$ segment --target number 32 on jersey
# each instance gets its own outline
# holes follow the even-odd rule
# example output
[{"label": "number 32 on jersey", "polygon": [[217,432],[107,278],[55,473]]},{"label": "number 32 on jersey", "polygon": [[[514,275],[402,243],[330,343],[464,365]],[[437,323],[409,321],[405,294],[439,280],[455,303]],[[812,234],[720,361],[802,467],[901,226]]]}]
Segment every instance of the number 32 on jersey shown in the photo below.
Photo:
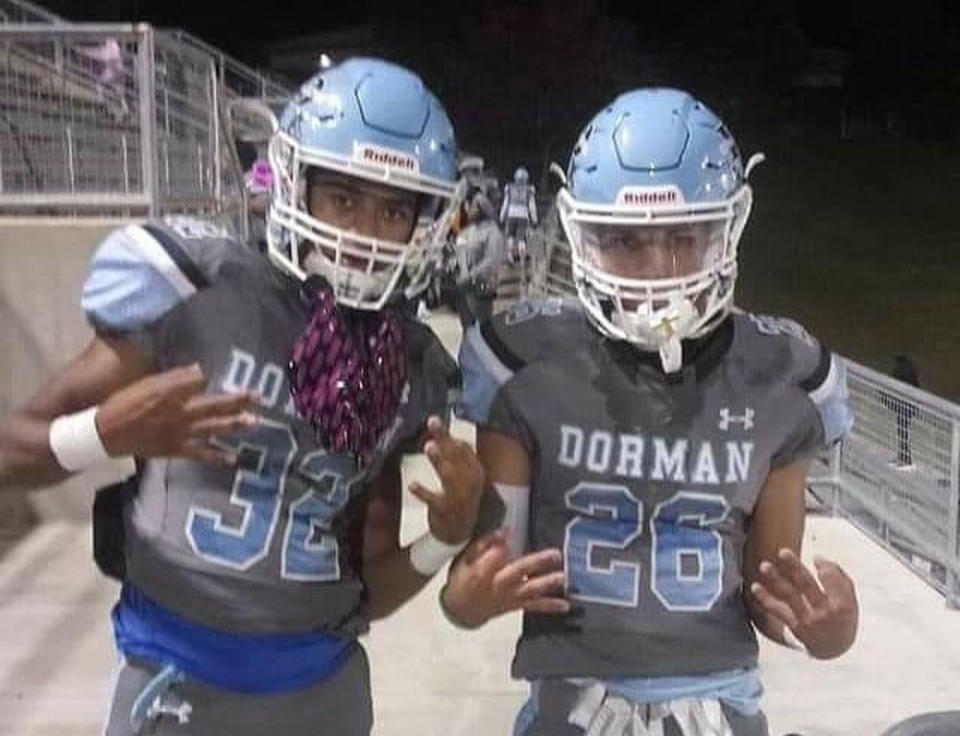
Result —
[{"label": "number 32 on jersey", "polygon": [[[599,562],[619,550],[624,550],[643,533],[644,506],[624,485],[583,482],[565,493],[566,506],[579,514],[566,525],[564,552],[569,597],[602,604],[630,607],[638,606],[642,571],[639,562],[616,560]],[[723,571],[722,538],[712,527],[721,522],[728,514],[728,503],[722,496],[682,490],[656,506],[650,518],[649,531],[651,536],[650,589],[668,611],[708,611],[721,594]]]},{"label": "number 32 on jersey", "polygon": [[[348,501],[349,493],[342,474],[350,469],[331,467],[336,458],[321,450],[298,457],[298,444],[292,430],[285,424],[263,419],[258,426],[240,437],[218,438],[214,444],[238,453],[244,450],[255,453],[255,467],[238,469],[233,482],[230,505],[243,511],[238,523],[230,524],[219,511],[191,506],[186,525],[186,535],[195,553],[207,561],[244,571],[267,556],[276,530],[282,520],[284,531],[280,573],[282,578],[303,581],[332,581],[340,578],[339,546],[335,535],[331,533],[332,520]],[[305,492],[289,504],[286,520],[280,519],[287,479],[292,471],[308,481]]]}]

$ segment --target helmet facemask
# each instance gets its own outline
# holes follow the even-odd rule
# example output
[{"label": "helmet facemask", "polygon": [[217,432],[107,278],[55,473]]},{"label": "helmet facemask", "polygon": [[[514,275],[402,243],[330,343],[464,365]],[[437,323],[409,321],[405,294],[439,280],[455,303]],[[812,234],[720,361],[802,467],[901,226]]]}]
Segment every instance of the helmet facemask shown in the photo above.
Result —
[{"label": "helmet facemask", "polygon": [[625,204],[601,205],[576,201],[566,188],[558,196],[558,210],[572,251],[573,273],[579,296],[594,323],[605,334],[659,354],[665,372],[679,371],[682,361],[681,340],[701,337],[715,328],[732,306],[737,269],[737,246],[751,209],[751,189],[745,184],[728,199],[714,202],[639,207]]},{"label": "helmet facemask", "polygon": [[[426,288],[433,270],[440,259],[442,245],[462,200],[463,185],[432,178],[411,169],[410,159],[389,163],[363,160],[359,155],[350,158],[301,145],[290,135],[281,130],[271,141],[269,153],[276,180],[269,216],[268,241],[270,256],[282,267],[302,280],[313,273],[323,277],[331,287],[338,303],[357,309],[378,310],[397,297],[411,298]],[[397,199],[415,203],[414,221],[402,240],[372,237],[335,221],[314,216],[310,210],[310,183],[319,179],[337,181],[388,197],[391,191],[398,195]]]}]

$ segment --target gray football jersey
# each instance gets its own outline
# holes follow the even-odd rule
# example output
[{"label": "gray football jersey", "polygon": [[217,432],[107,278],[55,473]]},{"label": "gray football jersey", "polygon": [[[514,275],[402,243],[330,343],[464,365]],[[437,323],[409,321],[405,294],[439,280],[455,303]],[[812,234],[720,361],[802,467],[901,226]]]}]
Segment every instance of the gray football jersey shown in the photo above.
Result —
[{"label": "gray football jersey", "polygon": [[840,437],[850,426],[842,364],[794,322],[779,318],[733,313],[708,338],[684,343],[684,368],[666,377],[655,357],[601,336],[588,322],[578,303],[555,300],[522,302],[466,335],[460,356],[464,387],[459,413],[481,426],[513,436],[527,448],[532,465],[528,550],[555,547],[563,550],[568,598],[576,605],[567,616],[526,615],[514,663],[514,675],[531,679],[554,676],[630,677],[709,673],[754,665],[758,644],[743,601],[741,568],[747,527],[755,502],[771,470],[815,453]]},{"label": "gray football jersey", "polygon": [[239,453],[238,468],[223,468],[177,458],[139,462],[140,487],[127,521],[126,558],[128,580],[161,605],[192,620],[224,630],[243,632],[288,632],[324,629],[352,635],[366,628],[360,551],[367,482],[392,452],[415,450],[427,415],[444,411],[457,368],[428,327],[410,319],[405,321],[408,356],[408,380],[394,424],[384,433],[372,464],[362,470],[352,455],[328,453],[319,443],[312,428],[298,416],[290,396],[286,369],[294,341],[306,324],[309,309],[298,284],[255,253],[194,219],[127,227],[110,235],[95,255],[84,293],[84,308],[98,332],[124,333],[144,346],[158,370],[199,362],[213,392],[254,391],[259,397],[259,426],[236,435],[215,437],[214,443]]}]

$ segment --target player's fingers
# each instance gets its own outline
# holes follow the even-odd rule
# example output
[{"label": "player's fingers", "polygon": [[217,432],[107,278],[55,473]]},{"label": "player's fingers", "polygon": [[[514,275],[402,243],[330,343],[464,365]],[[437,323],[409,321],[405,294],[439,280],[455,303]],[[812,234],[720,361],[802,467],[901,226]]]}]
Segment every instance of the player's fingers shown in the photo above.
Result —
[{"label": "player's fingers", "polygon": [[475,451],[466,443],[446,435],[442,437],[428,437],[423,446],[423,451],[437,472],[447,474],[462,468],[464,464],[473,461],[475,457]]},{"label": "player's fingers", "polygon": [[794,551],[788,548],[782,548],[778,551],[776,563],[778,571],[791,582],[794,587],[804,596],[811,607],[818,608],[825,604],[827,599],[817,580],[799,558]]},{"label": "player's fingers", "polygon": [[463,556],[464,561],[468,564],[473,564],[488,549],[495,545],[506,545],[506,537],[504,533],[500,531],[494,531],[484,535],[470,543],[464,551]]},{"label": "player's fingers", "polygon": [[187,401],[184,407],[184,413],[189,420],[194,421],[208,418],[228,416],[242,412],[250,408],[254,401],[254,396],[249,393],[238,393],[236,394],[218,394],[194,397]]},{"label": "player's fingers", "polygon": [[759,565],[760,580],[766,589],[773,593],[776,597],[788,603],[798,617],[806,616],[809,612],[809,607],[798,589],[794,587],[790,580],[783,576],[775,565],[769,561],[764,560]]},{"label": "player's fingers", "polygon": [[243,431],[255,427],[259,420],[257,416],[249,412],[245,412],[231,416],[211,418],[197,421],[191,424],[188,433],[190,437],[199,438],[214,435],[220,435]]},{"label": "player's fingers", "polygon": [[411,494],[421,501],[429,508],[437,508],[441,506],[443,502],[443,498],[442,494],[437,493],[428,489],[418,482],[413,482],[408,488]]},{"label": "player's fingers", "polygon": [[445,491],[457,494],[464,494],[468,495],[482,490],[483,482],[483,471],[472,449],[468,452],[462,452],[452,446],[445,447],[440,443],[430,439],[424,446],[424,451],[436,473]]},{"label": "player's fingers", "polygon": [[220,449],[195,441],[191,441],[183,444],[180,449],[179,456],[186,458],[213,465],[232,467],[236,465],[238,461],[237,454],[231,451]]},{"label": "player's fingers", "polygon": [[426,452],[426,445],[432,443],[436,446],[437,450],[448,455],[457,442],[450,434],[447,426],[435,415],[429,418],[427,424],[424,441]]},{"label": "player's fingers", "polygon": [[761,583],[755,582],[750,587],[750,592],[765,613],[795,631],[798,627],[798,620],[790,605],[773,594]]},{"label": "player's fingers", "polygon": [[514,599],[520,600],[550,596],[562,596],[565,584],[565,573],[559,571],[531,577],[521,584],[514,593]]},{"label": "player's fingers", "polygon": [[449,429],[443,421],[438,415],[432,415],[427,419],[426,427],[428,436],[438,439],[449,436]]},{"label": "player's fingers", "polygon": [[814,563],[819,578],[828,597],[834,600],[838,599],[856,604],[856,593],[853,581],[840,566],[833,562],[822,558],[815,558]]},{"label": "player's fingers", "polygon": [[440,470],[439,466],[443,459],[439,444],[434,438],[428,438],[423,445],[422,450],[435,470],[440,474]]},{"label": "player's fingers", "polygon": [[569,612],[571,605],[567,600],[560,598],[551,598],[547,597],[524,601],[520,607],[523,611],[548,614],[561,614]]},{"label": "player's fingers", "polygon": [[498,571],[508,564],[510,560],[510,552],[509,548],[506,544],[502,545],[494,544],[487,548],[477,559],[474,566],[476,573],[480,580],[491,580],[496,576]]},{"label": "player's fingers", "polygon": [[519,557],[498,573],[498,583],[511,588],[522,583],[525,579],[548,572],[552,572],[562,565],[562,556],[559,549],[546,549]]},{"label": "player's fingers", "polygon": [[184,366],[165,371],[153,376],[157,387],[164,396],[173,400],[183,401],[203,391],[208,383],[199,364],[195,363],[188,366]]}]

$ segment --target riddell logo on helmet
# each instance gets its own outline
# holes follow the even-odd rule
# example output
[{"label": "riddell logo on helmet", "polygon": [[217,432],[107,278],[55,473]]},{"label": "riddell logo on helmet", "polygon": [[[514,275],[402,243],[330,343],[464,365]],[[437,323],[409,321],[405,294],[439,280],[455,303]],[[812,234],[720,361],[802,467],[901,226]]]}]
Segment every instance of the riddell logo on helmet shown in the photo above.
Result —
[{"label": "riddell logo on helmet", "polygon": [[364,163],[399,169],[419,174],[419,163],[416,158],[404,152],[369,144],[361,144],[357,143],[354,147],[354,160]]},{"label": "riddell logo on helmet", "polygon": [[684,203],[683,195],[676,186],[665,186],[663,187],[625,187],[618,192],[617,204],[621,205],[637,207],[666,206]]}]

